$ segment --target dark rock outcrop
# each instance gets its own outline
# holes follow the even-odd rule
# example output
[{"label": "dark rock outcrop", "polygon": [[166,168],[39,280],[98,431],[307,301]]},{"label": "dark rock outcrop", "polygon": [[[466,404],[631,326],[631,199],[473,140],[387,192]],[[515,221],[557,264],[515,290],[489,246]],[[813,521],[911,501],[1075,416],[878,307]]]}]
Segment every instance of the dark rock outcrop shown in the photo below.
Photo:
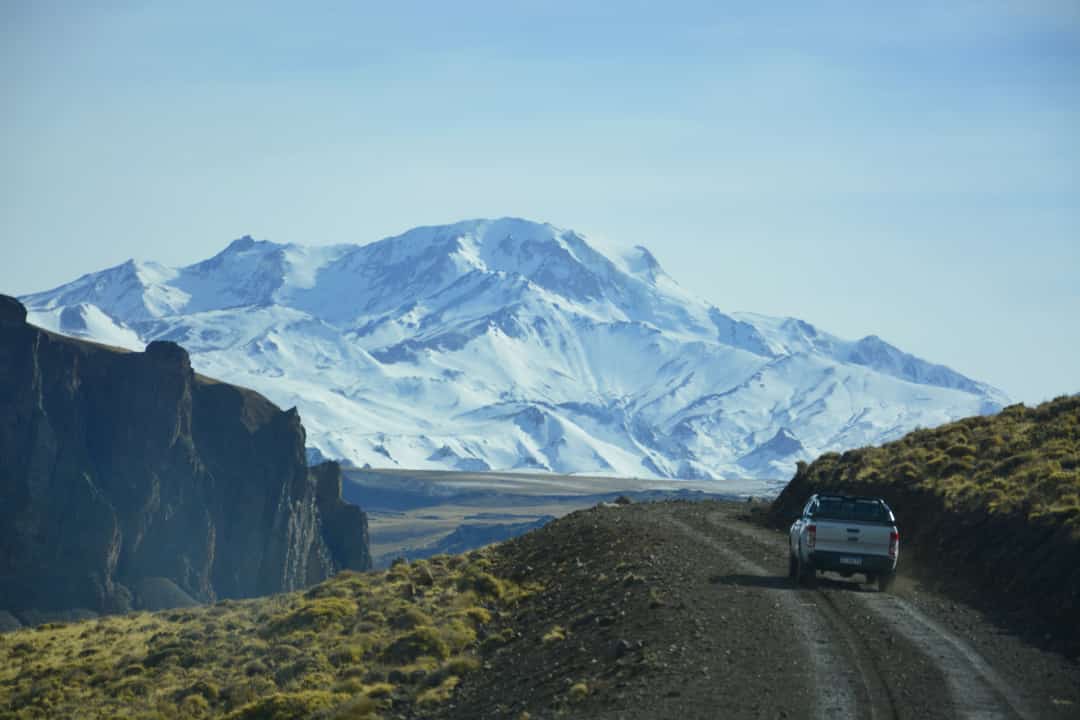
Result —
[{"label": "dark rock outcrop", "polygon": [[369,569],[366,515],[341,499],[341,470],[334,462],[310,469],[305,464],[305,433],[295,409],[284,412],[257,393],[195,375],[184,348],[170,342],[152,342],[143,353],[131,353],[50,333],[27,324],[25,310],[14,298],[0,296],[0,608],[16,613],[84,608],[97,612],[123,612],[139,602],[129,588],[145,586],[147,578],[164,578],[183,594],[202,602],[292,590],[322,580],[342,568]]},{"label": "dark rock outcrop", "polygon": [[18,326],[26,323],[27,309],[16,299],[6,295],[0,295],[0,324]]}]

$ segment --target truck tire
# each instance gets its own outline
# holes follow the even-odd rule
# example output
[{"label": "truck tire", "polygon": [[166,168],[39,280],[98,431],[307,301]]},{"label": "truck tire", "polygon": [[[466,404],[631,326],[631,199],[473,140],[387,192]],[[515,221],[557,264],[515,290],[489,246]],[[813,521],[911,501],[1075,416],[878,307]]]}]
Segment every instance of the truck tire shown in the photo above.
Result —
[{"label": "truck tire", "polygon": [[890,589],[895,579],[895,572],[882,573],[878,578],[878,588],[879,592],[888,592]]},{"label": "truck tire", "polygon": [[806,587],[816,587],[816,574],[812,565],[803,560],[800,553],[797,557],[797,577],[798,583]]},{"label": "truck tire", "polygon": [[797,581],[798,575],[798,564],[795,555],[789,549],[789,560],[788,577],[793,580]]}]

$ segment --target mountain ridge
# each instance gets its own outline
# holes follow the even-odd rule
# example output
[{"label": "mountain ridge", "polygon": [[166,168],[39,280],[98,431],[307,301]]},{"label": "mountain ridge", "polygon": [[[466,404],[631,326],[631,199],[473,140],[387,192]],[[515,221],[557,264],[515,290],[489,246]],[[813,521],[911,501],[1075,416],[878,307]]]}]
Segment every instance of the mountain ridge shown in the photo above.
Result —
[{"label": "mountain ridge", "polygon": [[[873,336],[845,341],[801,320],[722,311],[682,290],[646,247],[601,251],[577,232],[513,217],[421,227],[365,245],[306,246],[240,238],[207,260],[176,269],[134,260],[24,299],[35,322],[60,332],[134,345],[161,338],[185,344],[199,370],[257,390],[304,413],[313,450],[362,465],[432,468],[534,468],[559,472],[702,477],[763,473],[779,478],[816,452],[886,441],[914,427],[997,410],[1008,401],[1004,393],[943,366],[924,361]],[[783,428],[803,449],[746,466],[739,463]],[[499,411],[515,403],[543,418],[525,426]]]}]

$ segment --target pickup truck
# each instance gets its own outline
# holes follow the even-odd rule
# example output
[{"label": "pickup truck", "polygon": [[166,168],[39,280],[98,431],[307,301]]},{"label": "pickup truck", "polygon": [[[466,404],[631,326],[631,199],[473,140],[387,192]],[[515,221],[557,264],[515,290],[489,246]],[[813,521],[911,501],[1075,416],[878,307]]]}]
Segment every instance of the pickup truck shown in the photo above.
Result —
[{"label": "pickup truck", "polygon": [[789,576],[799,584],[814,585],[817,571],[834,571],[848,578],[857,573],[865,575],[867,583],[877,582],[879,591],[886,591],[893,582],[899,554],[899,534],[892,511],[883,499],[830,494],[814,494],[807,502],[800,517],[790,527]]}]

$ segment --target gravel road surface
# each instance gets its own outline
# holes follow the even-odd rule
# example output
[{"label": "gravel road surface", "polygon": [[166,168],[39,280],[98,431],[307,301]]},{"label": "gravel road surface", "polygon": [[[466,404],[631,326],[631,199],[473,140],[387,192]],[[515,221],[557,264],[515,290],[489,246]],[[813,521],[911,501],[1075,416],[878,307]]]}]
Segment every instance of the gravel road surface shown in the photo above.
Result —
[{"label": "gravel road surface", "polygon": [[466,677],[451,703],[439,711],[445,718],[626,718],[630,720],[713,718],[1080,718],[1080,669],[1075,662],[1024,644],[972,610],[936,596],[902,576],[887,594],[854,578],[824,575],[814,588],[797,587],[787,576],[787,536],[755,522],[745,503],[660,503],[601,507],[579,512],[502,546],[497,573],[536,582],[542,588],[504,621],[501,638],[489,644],[483,670]]}]

